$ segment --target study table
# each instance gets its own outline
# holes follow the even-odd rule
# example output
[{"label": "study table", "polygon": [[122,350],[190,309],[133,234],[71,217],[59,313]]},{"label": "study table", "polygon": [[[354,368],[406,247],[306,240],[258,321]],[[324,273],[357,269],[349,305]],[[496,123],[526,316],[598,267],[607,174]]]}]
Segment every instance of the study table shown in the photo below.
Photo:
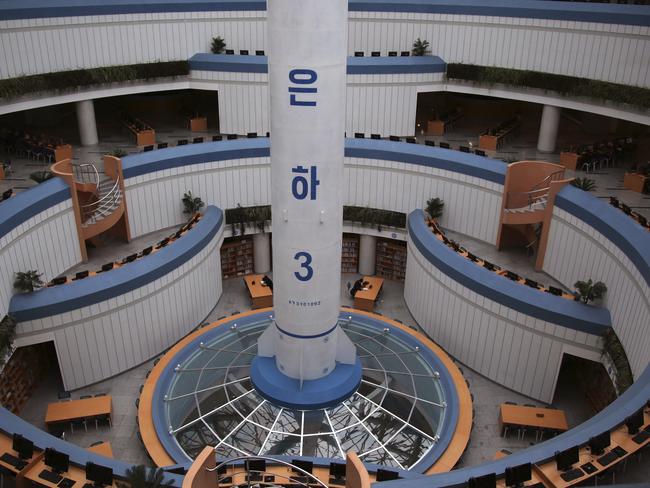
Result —
[{"label": "study table", "polygon": [[377,298],[382,288],[384,282],[383,278],[376,277],[364,276],[363,281],[369,283],[365,287],[357,291],[354,297],[354,307],[357,309],[372,312],[374,308]]},{"label": "study table", "polygon": [[[551,461],[533,466],[534,472],[547,484],[556,488],[566,488],[577,484],[602,473],[641,449],[650,444],[650,435],[640,444],[633,440],[634,435],[629,434],[626,426],[622,425],[611,431],[611,445],[605,449],[603,453],[598,455],[592,454],[588,447],[581,447],[579,453],[579,462],[573,465],[573,468],[579,468],[582,472],[581,476],[568,481],[562,478],[562,472],[557,469],[555,461]],[[615,456],[605,466],[597,461],[611,453],[615,449],[620,451],[621,447],[624,451],[621,455]],[[644,426],[639,430],[650,429],[650,409],[646,409],[644,413]]]},{"label": "study table", "polygon": [[112,396],[103,396],[62,402],[50,403],[48,406],[45,418],[45,422],[48,426],[53,424],[93,417],[112,414]]},{"label": "study table", "polygon": [[553,430],[563,432],[569,429],[565,414],[562,410],[535,407],[531,407],[519,405],[501,404],[500,408],[499,421],[502,433],[505,426],[518,426]]},{"label": "study table", "polygon": [[85,450],[110,458],[114,457],[111,444],[109,441],[106,441],[89,447]]},{"label": "study table", "polygon": [[262,279],[265,275],[259,274],[254,275],[250,275],[243,277],[252,301],[252,309],[264,308],[273,306],[273,294],[272,290],[269,286],[262,284]]}]

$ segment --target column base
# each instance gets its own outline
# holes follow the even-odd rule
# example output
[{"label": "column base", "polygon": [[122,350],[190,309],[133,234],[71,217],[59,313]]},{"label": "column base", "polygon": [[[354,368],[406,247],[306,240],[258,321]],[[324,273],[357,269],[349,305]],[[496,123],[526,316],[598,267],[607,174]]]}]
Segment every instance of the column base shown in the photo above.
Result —
[{"label": "column base", "polygon": [[301,390],[299,380],[287,376],[278,369],[274,357],[268,357],[256,356],[252,362],[250,372],[250,379],[257,393],[274,404],[289,408],[310,410],[330,407],[338,404],[353,394],[359,387],[362,376],[361,361],[357,358],[355,364],[346,364],[338,363],[332,372],[325,377],[315,380],[304,380]]}]

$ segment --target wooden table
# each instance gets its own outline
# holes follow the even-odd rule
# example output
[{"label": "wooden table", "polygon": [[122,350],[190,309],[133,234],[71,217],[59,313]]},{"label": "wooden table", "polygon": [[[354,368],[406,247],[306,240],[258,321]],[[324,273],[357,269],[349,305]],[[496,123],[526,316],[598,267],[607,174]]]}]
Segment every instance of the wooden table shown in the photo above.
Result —
[{"label": "wooden table", "polygon": [[273,306],[273,293],[270,287],[264,285],[260,282],[265,275],[258,274],[254,275],[250,275],[243,277],[252,301],[252,309],[264,308]]},{"label": "wooden table", "polygon": [[73,155],[72,154],[72,146],[69,144],[60,145],[55,147],[54,152],[54,157],[56,163],[65,159],[72,159]]},{"label": "wooden table", "polygon": [[89,447],[85,450],[110,458],[114,457],[112,449],[111,442],[106,441],[99,444]]},{"label": "wooden table", "polygon": [[506,425],[520,426],[536,428],[543,428],[564,431],[568,430],[568,425],[565,414],[562,410],[551,409],[536,407],[529,407],[518,405],[501,404],[500,409],[499,419],[501,430]]},{"label": "wooden table", "polygon": [[362,280],[368,282],[368,285],[364,288],[356,292],[354,299],[354,307],[357,309],[364,310],[369,312],[373,311],[377,297],[380,292],[384,282],[383,278],[376,277],[364,276]]},{"label": "wooden table", "polygon": [[50,403],[48,406],[45,419],[45,424],[51,424],[75,420],[102,415],[112,415],[112,396],[102,396],[85,399],[74,400],[67,402],[62,402]]}]

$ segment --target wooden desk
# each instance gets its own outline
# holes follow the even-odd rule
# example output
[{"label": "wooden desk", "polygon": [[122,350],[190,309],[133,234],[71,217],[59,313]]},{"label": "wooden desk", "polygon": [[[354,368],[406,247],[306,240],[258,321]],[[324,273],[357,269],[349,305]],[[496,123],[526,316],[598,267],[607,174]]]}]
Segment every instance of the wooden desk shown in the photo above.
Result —
[{"label": "wooden desk", "polygon": [[[39,474],[44,470],[52,471],[49,467],[45,465],[44,461],[41,457],[30,469],[25,471],[25,478],[40,485],[51,488],[57,488],[57,485],[39,477]],[[68,471],[61,474],[62,477],[73,480],[75,482],[72,488],[82,488],[84,484],[88,483],[86,476],[85,467],[80,467],[70,463]],[[112,486],[115,486],[114,482]]]},{"label": "wooden desk", "polygon": [[354,307],[361,310],[372,312],[374,308],[377,297],[380,292],[384,282],[383,278],[376,277],[364,276],[362,281],[367,281],[368,285],[363,289],[356,292],[354,299]]},{"label": "wooden desk", "polygon": [[50,403],[46,412],[45,423],[50,424],[63,422],[102,415],[112,415],[112,396],[102,396],[92,398],[75,400],[67,402],[62,402]]},{"label": "wooden desk", "polygon": [[[0,467],[18,476],[17,477],[17,486],[20,488],[20,480],[21,474],[29,469],[42,455],[35,448],[33,455],[29,460],[25,460],[27,464],[24,469],[20,471],[10,464],[0,460]],[[12,449],[13,437],[6,434],[0,434],[0,455],[8,453],[18,458],[18,454]]]},{"label": "wooden desk", "polygon": [[498,139],[496,136],[489,135],[479,135],[479,148],[485,150],[497,151]]},{"label": "wooden desk", "polygon": [[506,425],[523,426],[537,428],[544,428],[562,431],[568,430],[568,426],[565,414],[562,410],[551,409],[535,407],[529,407],[518,405],[501,404],[500,408],[499,421],[501,429]]},{"label": "wooden desk", "polygon": [[243,277],[252,301],[252,309],[264,308],[273,306],[273,293],[270,287],[262,285],[261,281],[264,276],[260,274],[258,275],[250,275]]},{"label": "wooden desk", "polygon": [[114,457],[112,449],[111,443],[107,441],[100,443],[94,446],[89,447],[85,450],[110,458]]},{"label": "wooden desk", "polygon": [[[582,447],[579,452],[579,462],[573,466],[577,468],[587,463],[591,463],[597,470],[589,474],[587,473],[577,479],[567,482],[561,478],[561,472],[557,470],[555,461],[551,461],[541,465],[534,465],[533,469],[542,480],[548,485],[557,488],[566,488],[575,485],[600,474],[614,466],[650,443],[650,439],[646,440],[643,444],[636,444],[632,439],[633,436],[627,433],[627,429],[624,425],[611,432],[611,443],[602,455],[593,455],[587,447]],[[601,466],[596,460],[609,452],[618,445],[627,451],[627,453],[606,466]],[[650,410],[646,409],[645,416],[645,426],[650,425]]]}]

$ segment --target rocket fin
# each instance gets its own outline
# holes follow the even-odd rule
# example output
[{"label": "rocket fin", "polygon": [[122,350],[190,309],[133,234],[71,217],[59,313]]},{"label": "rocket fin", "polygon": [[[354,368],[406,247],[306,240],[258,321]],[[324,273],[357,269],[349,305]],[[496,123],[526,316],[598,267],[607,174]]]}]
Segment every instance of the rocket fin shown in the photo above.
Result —
[{"label": "rocket fin", "polygon": [[354,364],[356,361],[356,348],[347,335],[340,327],[337,330],[337,352],[336,361],[340,363],[347,364]]},{"label": "rocket fin", "polygon": [[258,339],[258,355],[265,357],[271,357],[275,356],[275,341],[277,334],[276,327],[273,321],[264,331]]}]

